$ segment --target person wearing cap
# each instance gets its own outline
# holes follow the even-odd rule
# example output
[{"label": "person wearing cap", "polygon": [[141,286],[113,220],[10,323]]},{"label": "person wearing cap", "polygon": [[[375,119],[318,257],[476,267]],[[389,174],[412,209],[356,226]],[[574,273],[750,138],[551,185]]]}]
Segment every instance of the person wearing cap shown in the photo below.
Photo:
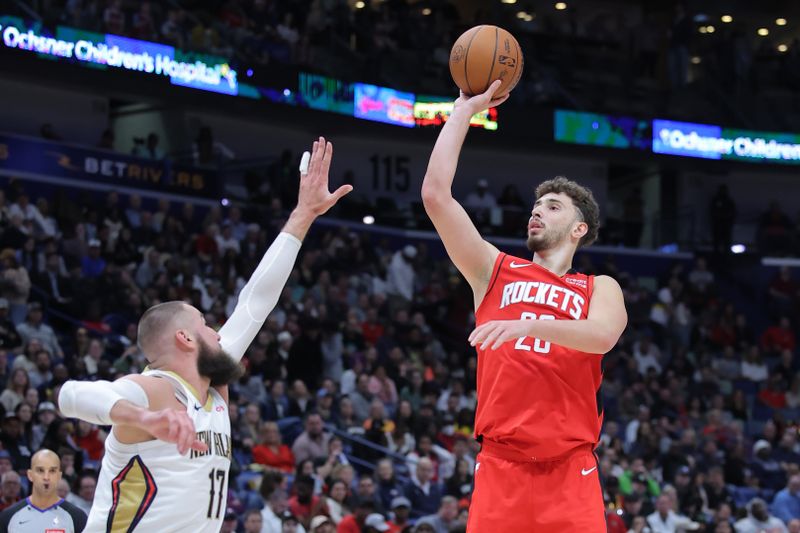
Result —
[{"label": "person wearing cap", "polygon": [[39,449],[46,435],[47,429],[54,419],[58,416],[55,404],[48,401],[40,403],[37,409],[37,416],[38,422],[33,427],[31,444],[33,449]]},{"label": "person wearing cap", "polygon": [[414,267],[414,261],[417,255],[417,248],[409,244],[394,253],[390,262],[387,268],[387,292],[392,295],[398,297],[407,303],[412,301],[414,290],[414,284],[416,275]]},{"label": "person wearing cap", "polygon": [[369,500],[358,501],[353,513],[346,516],[339,522],[337,529],[337,533],[362,533],[364,529],[366,520],[374,511],[374,503]]},{"label": "person wearing cap", "polygon": [[19,350],[23,344],[22,338],[19,334],[16,327],[9,317],[9,301],[5,298],[0,298],[0,349],[11,351]]},{"label": "person wearing cap", "polygon": [[27,315],[25,321],[17,326],[17,330],[26,346],[32,340],[38,340],[43,345],[41,346],[57,359],[64,359],[64,354],[54,330],[51,326],[43,322],[43,313],[41,304],[37,302],[29,303]]},{"label": "person wearing cap", "polygon": [[389,532],[390,528],[383,515],[376,513],[370,513],[365,519],[363,533]]},{"label": "person wearing cap", "polygon": [[311,519],[309,533],[336,533],[336,527],[332,521],[328,516],[322,515],[317,515]]},{"label": "person wearing cap", "polygon": [[760,439],[753,444],[753,458],[750,466],[752,470],[753,476],[760,480],[760,487],[770,489],[776,492],[782,489],[786,483],[786,476],[785,472],[778,461],[773,457],[771,444],[766,439]]},{"label": "person wearing cap", "polygon": [[236,533],[238,524],[238,518],[236,513],[230,510],[226,512],[226,513],[219,533]]},{"label": "person wearing cap", "polygon": [[30,464],[30,457],[31,453],[28,447],[23,440],[23,426],[21,421],[17,414],[13,412],[7,412],[0,427],[0,441],[4,450],[8,451],[12,459],[12,463],[17,470],[27,469]]},{"label": "person wearing cap", "polygon": [[81,271],[84,277],[90,279],[100,277],[105,271],[107,264],[101,255],[101,248],[102,244],[100,240],[93,238],[88,241],[88,249],[87,254],[81,258]]},{"label": "person wearing cap", "polygon": [[407,497],[401,496],[397,496],[392,499],[390,507],[392,514],[392,519],[388,522],[390,529],[389,528],[390,533],[398,533],[402,531],[410,525],[409,518],[410,518],[411,504]]},{"label": "person wearing cap", "polygon": [[287,510],[282,513],[281,518],[281,533],[305,533],[305,529],[296,516],[290,512],[292,511]]},{"label": "person wearing cap", "polygon": [[497,201],[493,193],[489,191],[489,185],[487,179],[480,179],[476,184],[476,189],[468,194],[463,203],[464,208],[475,218],[476,224],[479,228],[489,222],[492,209],[497,208]]}]

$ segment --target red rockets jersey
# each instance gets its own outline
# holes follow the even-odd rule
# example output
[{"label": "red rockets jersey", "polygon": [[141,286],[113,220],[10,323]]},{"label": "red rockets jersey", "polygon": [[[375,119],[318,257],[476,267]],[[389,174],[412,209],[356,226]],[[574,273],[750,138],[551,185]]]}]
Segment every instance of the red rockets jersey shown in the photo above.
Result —
[{"label": "red rockets jersey", "polygon": [[[601,364],[602,355],[586,353],[529,337],[504,342],[498,350],[478,350],[477,381],[478,398],[474,434],[511,447],[528,457],[543,460],[560,456],[579,446],[598,442],[602,421],[602,406],[600,402]],[[480,325],[493,320],[581,320],[587,318],[594,277],[576,273],[568,273],[561,277],[530,261],[500,253],[496,261],[488,290],[476,312],[476,324]]]}]

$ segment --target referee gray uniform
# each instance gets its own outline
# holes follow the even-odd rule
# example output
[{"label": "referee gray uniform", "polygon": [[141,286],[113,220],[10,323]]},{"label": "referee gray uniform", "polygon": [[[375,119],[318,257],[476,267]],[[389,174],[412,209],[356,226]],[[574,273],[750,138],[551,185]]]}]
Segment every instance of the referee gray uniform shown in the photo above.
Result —
[{"label": "referee gray uniform", "polygon": [[30,498],[26,498],[4,510],[0,515],[0,533],[82,533],[86,524],[87,517],[84,512],[74,505],[61,499],[55,504],[45,509],[39,509],[30,502]]}]

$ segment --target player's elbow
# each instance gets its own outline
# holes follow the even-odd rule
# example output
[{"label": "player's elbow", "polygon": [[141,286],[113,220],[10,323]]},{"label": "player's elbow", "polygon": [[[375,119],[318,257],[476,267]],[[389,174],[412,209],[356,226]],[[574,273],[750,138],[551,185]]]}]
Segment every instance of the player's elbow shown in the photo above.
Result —
[{"label": "player's elbow", "polygon": [[424,206],[428,211],[435,210],[443,205],[445,201],[452,197],[450,191],[438,186],[430,176],[426,174],[422,187],[421,194]]}]

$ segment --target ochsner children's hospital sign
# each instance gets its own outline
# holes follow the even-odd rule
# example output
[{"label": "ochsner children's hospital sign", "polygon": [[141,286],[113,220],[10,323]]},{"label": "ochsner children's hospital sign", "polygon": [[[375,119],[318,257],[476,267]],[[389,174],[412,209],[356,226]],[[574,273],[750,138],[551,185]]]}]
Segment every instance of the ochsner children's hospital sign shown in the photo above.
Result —
[{"label": "ochsner children's hospital sign", "polygon": [[659,153],[711,159],[730,159],[795,164],[800,164],[800,135],[791,134],[736,130],[710,125],[660,120],[654,120],[652,148],[654,152]]},{"label": "ochsner children's hospital sign", "polygon": [[0,26],[4,47],[29,51],[81,62],[169,77],[172,84],[198,89],[234,95],[238,93],[237,74],[223,58],[186,53],[167,45],[132,39],[114,35],[92,33],[59,26],[56,37],[43,35],[31,28],[20,29],[17,25]]}]

